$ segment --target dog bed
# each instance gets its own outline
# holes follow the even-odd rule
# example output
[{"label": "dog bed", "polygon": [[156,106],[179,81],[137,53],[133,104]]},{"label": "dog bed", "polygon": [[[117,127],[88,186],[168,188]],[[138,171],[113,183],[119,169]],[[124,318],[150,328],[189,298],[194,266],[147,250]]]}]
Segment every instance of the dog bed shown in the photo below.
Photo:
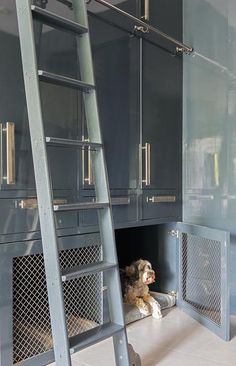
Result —
[{"label": "dog bed", "polygon": [[[176,304],[176,300],[175,295],[156,292],[150,292],[150,295],[156,300],[157,300],[160,305],[162,310],[168,308],[172,307]],[[128,324],[146,317],[147,316],[151,315],[152,314],[146,315],[142,314],[136,306],[127,304],[124,304],[124,309],[125,323]]]}]

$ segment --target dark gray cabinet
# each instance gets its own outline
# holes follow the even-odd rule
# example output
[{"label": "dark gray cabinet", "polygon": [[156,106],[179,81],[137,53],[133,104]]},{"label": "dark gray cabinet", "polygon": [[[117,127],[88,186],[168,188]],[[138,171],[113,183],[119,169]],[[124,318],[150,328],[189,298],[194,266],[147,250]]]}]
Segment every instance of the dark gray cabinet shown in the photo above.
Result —
[{"label": "dark gray cabinet", "polygon": [[[94,5],[89,5],[92,12],[90,16],[90,31],[92,36],[96,83],[98,92],[98,101],[108,172],[109,181],[112,197],[122,190],[124,195],[128,197],[135,194],[138,200],[137,205],[138,211],[131,221],[142,224],[141,220],[157,220],[161,222],[181,220],[181,203],[182,115],[182,58],[178,56],[174,57],[170,51],[171,47],[160,38],[151,34],[142,38],[128,32],[133,30],[134,24],[128,24],[122,17],[103,7],[98,7]],[[167,28],[165,24],[169,22],[168,8],[163,1],[150,1],[150,23],[162,29],[181,40],[182,36],[181,20],[181,1],[175,3],[177,18],[172,20],[173,24]],[[81,185],[84,190],[83,195],[93,200],[94,196],[90,152],[84,152],[82,156],[83,175]],[[82,214],[81,223],[84,227],[98,221],[95,213],[86,212]],[[138,16],[140,2],[136,4],[136,13],[133,1],[125,2],[125,10]],[[126,212],[134,212],[132,207],[124,207],[123,224],[127,224],[127,217]],[[114,222],[119,226],[119,221],[114,208]],[[86,127],[81,134],[86,140]]]},{"label": "dark gray cabinet", "polygon": [[[109,183],[113,205],[113,212],[115,226],[137,221],[137,200],[136,193],[139,183],[139,135],[140,131],[139,118],[139,39],[128,32],[125,25],[117,19],[111,11],[91,3],[88,7],[91,11],[89,18],[90,31],[91,35],[95,77],[102,134],[104,144]],[[80,186],[84,200],[91,200],[95,197],[90,151],[84,150],[81,155],[82,174],[80,181]],[[85,227],[97,224],[97,214],[87,211],[80,214],[80,224]],[[137,14],[136,1],[127,1],[122,3],[124,10],[133,14]],[[82,138],[87,139],[86,123],[84,119],[84,125],[82,129]]]},{"label": "dark gray cabinet", "polygon": [[[0,120],[2,132],[0,146],[1,152],[1,195],[4,190],[4,198],[8,193],[5,191],[24,189],[35,189],[32,158],[29,153],[30,149],[29,135],[25,99],[19,44],[17,35],[5,31],[5,23],[0,21],[0,39],[2,52],[1,61],[0,86],[1,97],[0,100]],[[7,152],[9,143],[13,151],[15,145],[15,151],[13,154],[12,159],[8,160]],[[7,126],[7,122],[11,122],[12,126],[14,126],[14,130],[6,132]],[[9,180],[9,174],[12,178]]]},{"label": "dark gray cabinet", "polygon": [[139,131],[139,88],[137,76],[139,72],[139,64],[134,62],[138,60],[139,52],[139,46],[138,39],[122,32],[111,29],[114,33],[114,37],[119,32],[119,37],[113,41],[95,48],[94,51],[95,71],[96,83],[98,91],[98,102],[104,143],[110,188],[113,189],[136,189],[138,186],[138,153]]},{"label": "dark gray cabinet", "polygon": [[[110,16],[108,21],[108,13],[118,23],[117,17],[114,18],[114,13],[100,6],[100,8],[106,11],[96,13],[96,6],[90,6],[94,12],[90,14],[90,29],[94,62],[95,77],[98,94],[98,104],[108,172],[109,184],[111,190],[119,189],[128,190],[138,188],[138,163],[139,125],[139,39],[131,35],[126,29],[125,25],[121,23],[119,27],[111,23]],[[136,1],[127,1],[122,3],[122,7],[128,12],[132,14],[137,14]]]},{"label": "dark gray cabinet", "polygon": [[[98,4],[92,1],[89,5],[90,15],[90,26],[99,109],[113,206],[114,222],[117,227],[147,224],[149,219],[164,222],[179,218],[181,199],[180,193],[181,181],[181,94],[178,94],[182,76],[181,72],[182,58],[173,57],[158,46],[160,40],[143,39],[133,33],[133,23]],[[5,241],[4,236],[14,234],[11,240],[20,240],[34,236],[35,231],[39,237],[39,228],[32,158],[28,126],[17,25],[14,0],[10,0],[6,6],[7,11],[1,13],[0,38],[2,50],[0,81],[0,122],[2,126],[1,165],[0,174],[2,181],[0,193],[2,213],[7,219],[1,221],[0,229],[1,241]],[[81,151],[64,147],[58,148],[48,147],[49,161],[55,198],[71,202],[95,199],[91,161],[91,152],[86,149]],[[50,136],[75,139],[87,139],[86,126],[81,93],[66,87],[41,82],[40,86],[46,135]],[[72,35],[35,22],[38,63],[40,69],[74,78],[79,78],[76,50],[76,38]],[[62,213],[57,215],[58,228],[74,233],[92,228],[97,222],[96,213],[86,211],[79,213]],[[15,155],[15,166],[14,183],[7,184],[7,138],[5,129],[7,121],[14,123]],[[49,1],[46,8],[72,19],[72,12],[68,7],[57,1]],[[139,17],[140,2],[136,0],[130,0],[117,4],[124,10]],[[150,12],[150,20],[155,26],[165,14],[159,11],[157,20],[155,7],[165,8],[164,3],[151,1]],[[145,185],[146,164],[148,149],[150,145],[150,185]],[[168,202],[157,202],[160,196],[166,198]],[[142,90],[140,82],[140,73],[142,73]],[[176,197],[175,202],[171,202],[172,197]],[[163,29],[168,32],[172,29]]]},{"label": "dark gray cabinet", "polygon": [[[156,36],[151,34],[141,41],[142,53],[142,188],[143,192],[142,199],[142,219],[156,218],[181,218],[181,181],[182,171],[181,167],[182,135],[182,57],[175,56],[171,53],[173,49],[169,44]],[[169,0],[169,5],[162,1],[150,1],[150,17],[149,22],[155,26],[173,36],[177,39],[181,40],[182,36],[181,17],[181,2],[177,0],[174,4]],[[171,13],[176,14],[176,19],[169,20],[169,7],[173,8]]]},{"label": "dark gray cabinet", "polygon": [[[0,88],[1,93],[0,104],[0,124],[1,129],[0,150],[0,170],[1,186],[0,192],[1,206],[0,241],[28,239],[39,236],[39,227],[33,166],[24,88],[15,6],[15,1],[11,0],[5,4],[5,11],[0,14],[0,38],[2,53],[1,59]],[[46,135],[67,138],[76,138],[78,134],[78,127],[77,94],[74,90],[44,83],[40,83],[40,87],[43,109],[43,115]],[[62,32],[58,35],[55,31],[36,22],[35,26],[36,30],[37,48],[39,68],[64,74],[71,70],[76,73],[76,53],[74,58],[70,56],[75,50],[75,40]],[[49,147],[49,161],[54,192],[54,197],[70,202],[75,200],[77,188],[77,168],[78,162],[76,150],[70,149]],[[77,214],[73,213],[56,215],[57,221],[57,227],[64,230],[74,228],[78,225]],[[6,129],[10,126],[14,126],[14,129]],[[56,40],[60,37],[60,43]]]},{"label": "dark gray cabinet", "polygon": [[[2,183],[1,190],[24,190],[35,189],[34,177],[30,143],[22,69],[19,43],[17,29],[14,34],[9,32],[7,27],[12,26],[12,30],[15,30],[16,21],[16,17],[13,0],[7,5],[8,13],[1,15],[0,36],[1,48],[2,46],[1,69],[0,82],[1,94],[0,107],[1,105],[0,120],[3,128],[2,139]],[[77,96],[76,92],[70,89],[44,83],[40,83],[42,101],[46,135],[71,138],[78,135],[77,116]],[[46,29],[37,27],[37,34],[41,39],[39,50],[39,67],[51,71],[51,65],[56,65],[58,70],[53,70],[65,75],[65,70],[70,68],[71,64],[70,61],[73,48],[73,42],[68,42],[69,38],[61,34],[60,38],[61,42],[55,42],[58,36],[57,32],[50,29]],[[52,174],[53,185],[55,189],[76,189],[76,175],[75,171],[76,163],[76,156],[75,152],[66,150],[65,148],[55,149],[50,148],[49,156]],[[15,129],[12,133],[15,141],[15,153],[14,151],[12,162],[7,161],[7,149],[6,122],[10,122],[14,124]],[[14,176],[11,184],[7,184],[7,171],[13,169],[9,164],[15,166]]]}]

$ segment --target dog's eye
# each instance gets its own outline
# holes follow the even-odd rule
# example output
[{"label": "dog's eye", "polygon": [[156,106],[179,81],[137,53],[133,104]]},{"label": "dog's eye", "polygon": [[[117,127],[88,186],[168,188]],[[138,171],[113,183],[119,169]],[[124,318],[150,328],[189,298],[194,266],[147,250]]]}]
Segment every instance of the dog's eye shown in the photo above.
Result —
[{"label": "dog's eye", "polygon": [[151,267],[150,265],[149,265],[147,265],[147,269],[149,269],[150,271]]}]

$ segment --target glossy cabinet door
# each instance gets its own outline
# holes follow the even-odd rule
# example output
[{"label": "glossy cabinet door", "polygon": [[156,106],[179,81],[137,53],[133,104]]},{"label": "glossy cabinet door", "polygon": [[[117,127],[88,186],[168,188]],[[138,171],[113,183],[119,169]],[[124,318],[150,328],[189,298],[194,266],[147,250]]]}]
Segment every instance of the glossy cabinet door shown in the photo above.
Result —
[{"label": "glossy cabinet door", "polygon": [[[109,10],[93,2],[88,5],[89,11],[89,21],[94,65],[94,69],[102,136],[103,140],[111,197],[114,203],[113,209],[114,222],[116,226],[126,225],[137,220],[137,203],[136,191],[138,187],[139,161],[139,134],[140,130],[139,117],[139,39],[131,34],[127,29],[131,30],[130,25],[125,24],[124,20]],[[91,151],[83,150],[81,159],[82,172],[80,182],[81,193],[85,200],[95,199],[94,184],[91,162]],[[93,212],[80,212],[80,227],[90,227],[97,224],[97,214]],[[122,9],[133,14],[136,14],[136,1],[130,0],[121,3]],[[81,134],[83,139],[87,139],[86,123],[85,118]]]},{"label": "glossy cabinet door", "polygon": [[103,139],[104,143],[110,189],[136,189],[138,184],[138,166],[139,118],[138,114],[139,108],[139,103],[138,66],[139,46],[138,39],[130,36],[130,35],[116,30],[109,27],[114,36],[114,40],[101,45],[95,46],[94,51],[95,74],[98,93],[98,101]]},{"label": "glossy cabinet door", "polygon": [[[1,205],[0,242],[6,240],[6,236],[14,233],[14,238],[8,240],[19,240],[23,238],[33,237],[33,232],[39,232],[39,224],[36,197],[34,174],[25,95],[15,4],[14,0],[5,1],[3,9],[0,13],[0,41],[2,53],[1,58],[0,81],[0,124],[1,129],[0,150],[0,177],[1,181],[0,192]],[[52,136],[68,138],[78,138],[78,114],[77,101],[78,95],[76,91],[58,86],[40,82],[41,97],[45,132],[45,136]],[[35,37],[39,68],[59,74],[75,77],[77,72],[76,43],[72,35],[57,31],[35,21]],[[52,182],[54,198],[61,198],[69,202],[74,200],[77,183],[77,151],[72,149],[48,147],[48,153]],[[57,215],[58,228],[77,227],[77,218],[75,213]]]},{"label": "glossy cabinet door", "polygon": [[[89,21],[93,55],[96,86],[97,88],[98,105],[107,166],[110,189],[136,189],[138,185],[138,163],[139,125],[139,42],[138,38],[131,35],[121,21],[119,16],[114,17],[114,12],[106,10],[102,7],[101,10],[105,10],[97,13],[91,4],[91,11]],[[127,1],[122,5],[126,12],[134,13],[136,8],[136,1]],[[84,188],[90,188],[91,184],[85,184],[88,179],[83,182]],[[115,23],[111,24],[107,20],[108,14]],[[86,178],[88,174],[88,168],[84,166],[87,171]],[[119,28],[115,25],[119,23]],[[85,165],[89,163],[85,160]],[[86,137],[86,128],[84,134]]]},{"label": "glossy cabinet door", "polygon": [[[144,219],[167,217],[178,217],[179,209],[181,213],[181,181],[182,171],[181,166],[182,154],[182,57],[173,55],[175,46],[157,36],[151,34],[141,41],[142,45],[142,168],[143,210],[142,214]],[[181,41],[182,35],[182,29],[181,24],[182,18],[180,1],[173,2],[169,1],[169,7],[162,1],[150,1],[150,18],[149,22],[159,29]],[[175,14],[176,19],[171,18],[170,13]],[[171,6],[172,11],[169,10]]]},{"label": "glossy cabinet door", "polygon": [[[26,104],[24,89],[19,39],[18,35],[15,2],[11,0],[5,4],[5,10],[0,15],[0,39],[2,51],[0,77],[0,122],[2,126],[2,143],[1,150],[2,172],[2,183],[1,190],[24,190],[35,189],[33,166]],[[71,138],[78,136],[77,117],[77,95],[74,90],[44,83],[40,83],[44,123],[46,135]],[[75,41],[71,35],[57,31],[35,21],[35,38],[37,46],[38,60],[38,67],[61,74],[68,74],[68,70],[76,70],[76,54]],[[49,155],[50,165],[52,169],[52,178],[55,189],[76,189],[76,153],[62,148],[49,148]],[[10,131],[10,138],[6,130],[8,121],[14,125],[14,130]],[[9,161],[7,152],[9,143],[13,158]],[[9,174],[13,176],[9,181]],[[74,59],[71,55],[75,52]]]}]

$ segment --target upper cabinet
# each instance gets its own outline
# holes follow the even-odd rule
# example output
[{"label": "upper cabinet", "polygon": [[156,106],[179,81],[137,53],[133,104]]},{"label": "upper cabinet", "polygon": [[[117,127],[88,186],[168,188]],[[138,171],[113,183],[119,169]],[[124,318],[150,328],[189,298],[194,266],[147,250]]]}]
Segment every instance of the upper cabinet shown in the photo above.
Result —
[{"label": "upper cabinet", "polygon": [[167,52],[144,40],[143,43],[143,70],[142,87],[143,103],[142,108],[143,112],[142,117],[142,131],[143,153],[145,158],[143,178],[143,189],[166,189],[170,190],[180,187],[181,169],[180,160],[181,162],[182,108],[181,100],[182,94],[182,63],[180,57],[173,57]]},{"label": "upper cabinet", "polygon": [[[6,22],[14,23],[17,20],[11,15],[8,16],[0,14],[0,41],[2,53],[1,58],[0,87],[0,121],[1,137],[0,144],[1,164],[0,168],[1,184],[1,191],[16,189],[25,189],[34,188],[34,179],[32,157],[29,153],[31,149],[29,137],[28,125],[24,90],[24,86],[21,63],[20,49],[17,34],[11,32],[6,26]],[[7,7],[10,13],[10,1]],[[12,30],[16,29],[12,25]]]},{"label": "upper cabinet", "polygon": [[[158,218],[181,218],[181,187],[182,167],[181,163],[182,157],[182,57],[173,55],[173,46],[167,41],[157,35],[151,34],[141,41],[142,55],[142,75],[141,79],[142,93],[142,185],[143,192],[142,209],[142,216],[145,219]],[[181,41],[182,37],[182,14],[181,16],[182,5],[182,1],[155,1],[150,0],[148,12],[146,15],[149,19],[148,22],[160,30]]]},{"label": "upper cabinet", "polygon": [[[135,22],[93,1],[88,4],[90,28],[99,113],[112,201],[115,226],[121,227],[159,222],[175,221],[181,219],[181,174],[182,114],[182,57],[171,54],[173,46],[154,33],[145,34],[134,32]],[[13,228],[11,224],[4,232],[19,231],[22,226],[24,233],[38,229],[37,203],[27,201],[28,198],[36,199],[34,175],[20,52],[15,5],[15,0],[8,0],[4,6],[5,10],[0,12],[0,38],[2,53],[1,59],[0,82],[1,97],[0,102],[0,155],[0,197],[5,199],[4,213],[9,211],[9,222],[15,223]],[[48,146],[48,152],[54,197],[64,199],[68,202],[83,201],[95,200],[93,172],[91,164],[91,151],[87,148],[79,150],[65,147],[56,148]],[[73,89],[40,81],[40,86],[45,132],[46,136],[74,139],[87,139],[86,123],[83,105],[83,96],[81,92]],[[38,65],[39,69],[80,80],[76,36],[34,21]],[[182,35],[182,11],[181,0],[149,0],[149,23],[181,41]],[[97,224],[97,215],[87,210],[78,214],[75,211],[71,222],[66,212],[58,215],[58,225],[64,227],[88,228]],[[117,7],[139,19],[143,13],[142,5],[146,2],[137,0],[115,1]],[[73,13],[68,3],[52,0],[45,5],[47,10],[73,20]],[[23,228],[25,217],[29,225]]]},{"label": "upper cabinet", "polygon": [[[15,0],[7,0],[2,4],[0,15],[0,41],[2,53],[1,58],[0,81],[0,126],[1,130],[0,143],[0,196],[1,200],[0,209],[0,241],[11,241],[23,238],[32,238],[36,231],[39,236],[39,224],[30,138],[21,59],[15,4]],[[45,135],[66,138],[76,138],[78,134],[78,119],[77,92],[68,88],[40,82],[40,88],[44,123]],[[34,22],[37,50],[38,68],[60,74],[75,77],[77,72],[76,47],[76,39],[68,34],[53,29],[38,22]],[[48,147],[48,152],[54,198],[69,202],[73,201],[77,187],[77,151],[72,149]],[[57,227],[61,229],[75,228],[78,224],[76,213],[63,213],[56,214]]]},{"label": "upper cabinet", "polygon": [[[93,55],[95,78],[97,90],[98,105],[108,173],[109,185],[111,190],[123,190],[136,189],[138,186],[138,155],[139,131],[139,40],[131,34],[123,21],[123,18],[115,15],[114,12],[94,2],[88,7],[90,11],[89,21]],[[136,15],[136,1],[126,1],[121,3],[122,9],[132,14]],[[88,179],[83,181],[84,188],[88,188],[91,183]],[[87,179],[89,167],[85,167],[85,179]],[[85,165],[88,163],[86,158]]]},{"label": "upper cabinet", "polygon": [[[139,61],[139,39],[130,33],[129,28],[122,17],[117,16],[114,12],[92,1],[88,6],[89,12],[89,25],[91,37],[95,79],[96,84],[99,114],[110,190],[113,207],[114,220],[116,225],[128,224],[137,220],[137,200],[136,193],[139,183],[139,136],[140,132],[139,117],[139,72],[140,68]],[[82,151],[81,159],[82,173],[80,180],[80,187],[85,200],[95,199],[93,173],[91,162],[91,151],[87,150]],[[96,213],[85,211],[80,213],[80,221],[82,226],[89,226],[97,223],[97,217]],[[136,1],[125,1],[120,4],[123,10],[135,15],[137,14]],[[87,139],[86,123],[85,118],[82,130],[82,139]]]},{"label": "upper cabinet", "polygon": [[[19,39],[17,25],[15,1],[11,0],[4,3],[4,9],[0,15],[0,39],[2,52],[1,61],[0,84],[1,96],[0,101],[1,147],[1,191],[35,190],[34,172],[29,134],[28,120],[24,88]],[[74,138],[78,136],[77,115],[77,92],[67,88],[40,82],[45,135],[68,138]],[[76,72],[76,40],[70,35],[56,30],[35,21],[34,22],[38,61],[38,68],[67,76],[71,71]],[[76,152],[65,148],[49,148],[49,159],[54,189],[64,189],[75,190],[77,186],[76,161]],[[74,51],[75,57],[71,57]]]},{"label": "upper cabinet", "polygon": [[[139,86],[137,76],[139,72],[139,63],[137,62],[139,54],[139,43],[137,38],[131,36],[125,32],[108,25],[105,25],[108,33],[113,35],[113,40],[100,44],[94,45],[95,76],[98,93],[98,101],[101,125],[104,144],[110,189],[134,189],[138,187],[138,153],[139,131]],[[97,39],[91,38],[95,41]]]}]

